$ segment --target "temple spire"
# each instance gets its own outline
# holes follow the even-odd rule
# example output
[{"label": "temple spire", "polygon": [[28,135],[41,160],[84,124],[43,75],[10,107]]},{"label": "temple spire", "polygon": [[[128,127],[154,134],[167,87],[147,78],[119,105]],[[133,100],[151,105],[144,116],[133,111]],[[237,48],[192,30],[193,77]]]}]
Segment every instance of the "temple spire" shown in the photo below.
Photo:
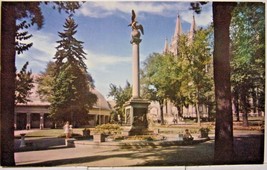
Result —
[{"label": "temple spire", "polygon": [[195,20],[195,16],[193,14],[193,19],[191,25],[190,31],[188,36],[189,42],[190,43],[192,43],[194,38],[195,34],[197,28]]},{"label": "temple spire", "polygon": [[176,56],[178,55],[178,43],[177,45],[180,36],[182,35],[182,27],[179,13],[176,20],[176,24],[174,34],[172,38],[171,44],[170,46],[170,50],[168,50]]},{"label": "temple spire", "polygon": [[169,51],[168,39],[166,37],[165,41],[164,50],[163,49],[163,54],[167,54]]},{"label": "temple spire", "polygon": [[174,38],[180,36],[182,33],[182,27],[180,17],[179,13],[176,21],[176,25],[175,30],[173,38],[174,36]]}]

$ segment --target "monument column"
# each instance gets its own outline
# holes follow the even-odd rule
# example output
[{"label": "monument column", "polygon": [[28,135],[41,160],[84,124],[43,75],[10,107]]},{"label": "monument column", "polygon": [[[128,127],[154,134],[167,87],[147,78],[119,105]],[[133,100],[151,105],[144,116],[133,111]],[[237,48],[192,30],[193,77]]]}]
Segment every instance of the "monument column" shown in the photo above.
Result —
[{"label": "monument column", "polygon": [[147,100],[141,99],[140,96],[140,85],[139,64],[139,44],[140,44],[142,40],[140,38],[141,35],[139,31],[139,29],[143,35],[144,31],[142,25],[137,25],[136,17],[134,12],[132,9],[132,20],[131,24],[128,25],[132,27],[131,37],[132,37],[131,41],[132,47],[133,62],[132,69],[132,80],[133,82],[132,97],[129,101],[124,104],[125,108],[125,115],[126,121],[125,119],[126,126],[124,129],[124,134],[129,136],[134,135],[140,135],[149,134],[147,117],[148,105],[151,103]]},{"label": "monument column", "polygon": [[141,41],[141,39],[137,38],[139,39],[135,39],[135,41],[131,41],[132,47],[133,64],[132,67],[132,75],[133,77],[132,76],[133,85],[132,94],[132,98],[140,98],[140,84],[139,67],[139,44]]}]

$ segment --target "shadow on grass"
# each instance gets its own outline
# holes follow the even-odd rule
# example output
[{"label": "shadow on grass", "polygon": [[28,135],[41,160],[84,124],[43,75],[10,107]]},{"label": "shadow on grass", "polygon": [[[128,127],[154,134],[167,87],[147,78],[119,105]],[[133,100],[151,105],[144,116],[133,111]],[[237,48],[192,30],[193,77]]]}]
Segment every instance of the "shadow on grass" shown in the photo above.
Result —
[{"label": "shadow on grass", "polygon": [[[104,151],[97,155],[91,155],[87,156],[64,159],[52,160],[35,163],[24,165],[18,167],[25,166],[52,166],[73,165],[78,166],[81,164],[88,166],[93,162],[102,161],[107,159],[122,160],[126,158],[133,161],[138,160],[134,166],[185,166],[208,165],[214,165],[214,140],[210,140],[203,143],[198,144],[194,145],[178,146],[169,146],[157,148],[153,147],[147,148],[141,148],[133,150],[121,149],[116,149]],[[235,159],[233,160],[233,164],[263,164],[264,138],[263,134],[260,135],[251,135],[239,136],[234,138]],[[114,166],[124,166],[118,161],[114,162]],[[105,165],[101,163],[101,167],[105,167]]]},{"label": "shadow on grass", "polygon": [[262,164],[264,161],[264,135],[262,134],[253,134],[249,135],[245,135],[237,137],[234,138],[234,144],[235,158],[234,163],[237,164]]},{"label": "shadow on grass", "polygon": [[[53,166],[72,165],[79,166],[79,164],[88,164],[91,162],[104,161],[102,160],[108,159],[121,158],[121,162],[125,158],[133,160],[143,160],[142,163],[137,164],[133,166],[153,166],[157,165],[162,166],[170,166],[174,165],[178,166],[187,165],[205,165],[212,164],[213,156],[213,141],[209,141],[208,143],[197,144],[202,146],[195,145],[179,146],[171,146],[159,148],[141,148],[137,150],[133,151],[127,151],[119,149],[111,150],[107,154],[104,150],[101,155],[94,155],[82,157],[65,159],[51,160],[37,163],[33,163],[25,165],[21,165],[17,167],[40,166]],[[120,166],[117,161],[116,165]],[[100,165],[104,167],[107,165]],[[109,154],[113,152],[115,154]]]}]

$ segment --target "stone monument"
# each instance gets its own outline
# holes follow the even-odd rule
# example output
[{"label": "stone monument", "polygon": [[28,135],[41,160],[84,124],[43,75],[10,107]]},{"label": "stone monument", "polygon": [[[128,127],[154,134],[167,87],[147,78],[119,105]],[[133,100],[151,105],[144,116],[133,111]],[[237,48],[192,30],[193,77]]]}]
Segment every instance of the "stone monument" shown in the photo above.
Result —
[{"label": "stone monument", "polygon": [[[140,33],[144,34],[144,30],[142,25],[141,24],[137,24],[136,17],[134,10],[132,10],[132,22],[127,26],[131,26],[132,30],[131,34],[132,40],[131,38],[132,49],[133,63],[132,68],[133,84],[132,97],[129,101],[125,103],[125,120],[126,126],[124,130],[124,134],[129,136],[136,135],[142,135],[147,134],[149,133],[148,128],[147,114],[148,110],[148,105],[151,103],[147,100],[141,99],[140,96],[140,88],[139,61],[139,44],[140,44],[142,40],[140,39],[141,35],[142,34]],[[140,29],[141,33],[139,32]]]}]

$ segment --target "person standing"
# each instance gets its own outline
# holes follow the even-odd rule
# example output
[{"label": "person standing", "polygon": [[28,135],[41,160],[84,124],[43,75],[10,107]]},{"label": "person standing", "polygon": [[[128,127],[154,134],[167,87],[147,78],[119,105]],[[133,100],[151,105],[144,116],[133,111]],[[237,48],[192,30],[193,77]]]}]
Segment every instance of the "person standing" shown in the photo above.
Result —
[{"label": "person standing", "polygon": [[68,121],[67,121],[63,128],[64,130],[64,135],[65,133],[67,140],[70,136],[70,126]]}]

